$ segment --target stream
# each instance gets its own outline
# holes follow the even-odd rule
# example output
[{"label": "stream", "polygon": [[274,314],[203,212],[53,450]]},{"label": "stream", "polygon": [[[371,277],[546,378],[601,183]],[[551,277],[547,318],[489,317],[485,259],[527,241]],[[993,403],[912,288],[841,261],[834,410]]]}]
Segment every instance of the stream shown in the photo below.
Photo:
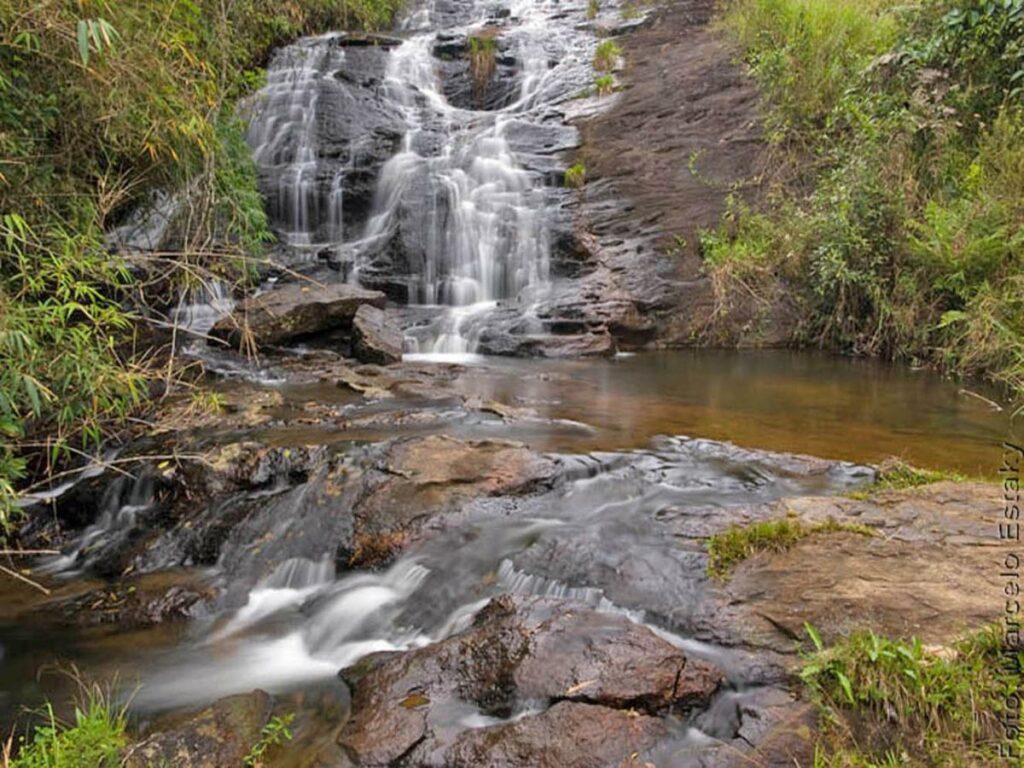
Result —
[{"label": "stream", "polygon": [[[711,621],[704,536],[722,521],[749,519],[760,506],[786,497],[843,495],[872,481],[875,465],[893,455],[920,466],[990,475],[1007,420],[977,385],[964,388],[925,371],[811,353],[777,351],[624,353],[595,359],[523,359],[495,355],[579,333],[571,323],[546,319],[541,309],[552,294],[575,288],[580,277],[566,266],[571,217],[560,182],[566,151],[579,143],[569,117],[589,105],[590,58],[599,39],[582,3],[539,0],[437,2],[409,11],[391,38],[330,35],[302,40],[278,52],[250,109],[249,137],[283,267],[262,288],[271,291],[288,271],[382,290],[405,339],[405,362],[363,374],[336,354],[331,337],[293,342],[254,361],[192,341],[185,351],[203,360],[227,406],[222,417],[191,429],[186,446],[218,457],[187,471],[164,461],[143,464],[126,477],[104,476],[64,509],[62,551],[32,565],[54,594],[47,600],[22,585],[0,580],[0,734],[48,697],[60,701],[74,686],[46,669],[73,663],[89,677],[110,680],[138,723],[258,688],[283,697],[301,714],[292,765],[308,765],[305,748],[335,739],[341,718],[320,712],[319,696],[351,706],[339,672],[379,652],[410,654],[461,636],[495,597],[545,598],[649,628],[669,646],[718,666],[727,681],[709,705],[674,719],[673,742],[687,747],[738,738],[737,703],[765,684],[749,654],[723,641]],[[431,722],[440,733],[459,733],[515,723],[545,710],[542,700],[513,696],[499,708],[468,700],[437,707]],[[233,306],[217,292],[178,313],[181,323],[203,333]],[[470,69],[470,39],[495,39],[485,86]],[[158,595],[130,620],[118,607]],[[607,24],[619,11],[606,3]]]}]

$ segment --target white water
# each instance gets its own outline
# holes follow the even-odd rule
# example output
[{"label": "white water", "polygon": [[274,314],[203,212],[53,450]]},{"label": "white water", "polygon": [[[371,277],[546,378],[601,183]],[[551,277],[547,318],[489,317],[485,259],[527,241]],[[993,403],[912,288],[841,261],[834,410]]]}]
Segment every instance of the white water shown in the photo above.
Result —
[{"label": "white water", "polygon": [[[666,509],[697,509],[855,486],[864,477],[862,468],[844,465],[828,476],[795,477],[766,457],[710,441],[666,440],[654,451],[564,458],[566,483],[548,494],[518,502],[512,515],[500,502],[494,511],[483,501],[449,532],[438,532],[382,572],[350,572],[336,578],[329,551],[318,561],[296,558],[283,563],[249,591],[244,605],[197,624],[195,636],[145,681],[134,702],[142,708],[162,708],[199,702],[258,687],[276,692],[335,678],[339,670],[374,652],[407,650],[442,640],[468,627],[476,613],[494,596],[508,593],[564,599],[646,624],[648,618],[640,605],[657,613],[680,611],[684,617],[694,598],[695,569],[703,574],[703,561],[651,527],[651,517]],[[700,656],[716,654],[660,627],[662,636]],[[618,575],[624,570],[650,574],[632,584]],[[562,552],[556,563],[547,562],[551,551]]]},{"label": "white water", "polygon": [[[551,240],[547,219],[548,194],[541,174],[524,169],[507,139],[513,124],[540,125],[558,115],[552,109],[567,98],[567,80],[578,79],[593,46],[593,35],[577,28],[584,19],[584,3],[574,7],[543,0],[518,0],[510,5],[508,20],[493,21],[495,6],[478,0],[460,8],[460,24],[441,29],[432,3],[409,14],[403,26],[404,43],[390,50],[380,94],[402,117],[406,130],[399,151],[380,168],[371,210],[365,222],[345,221],[346,173],[318,154],[318,106],[323,88],[344,88],[332,75],[347,55],[329,36],[301,41],[279,55],[270,68],[267,85],[258,96],[248,136],[262,178],[270,216],[283,241],[300,253],[332,251],[351,280],[359,281],[360,272],[395,242],[414,243],[417,252],[410,267],[409,304],[442,307],[438,321],[410,337],[410,350],[425,359],[458,359],[477,350],[476,329],[500,301],[527,314],[549,283]],[[503,55],[516,58],[517,90],[511,104],[496,112],[453,107],[445,98],[433,49],[439,34],[473,36],[492,23],[498,25]]]}]

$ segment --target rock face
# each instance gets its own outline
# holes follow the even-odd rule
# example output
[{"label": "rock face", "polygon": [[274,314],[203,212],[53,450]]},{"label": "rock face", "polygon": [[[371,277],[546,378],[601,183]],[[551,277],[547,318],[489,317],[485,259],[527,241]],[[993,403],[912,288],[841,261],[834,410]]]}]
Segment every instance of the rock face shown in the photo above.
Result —
[{"label": "rock face", "polygon": [[[386,766],[403,757],[411,765],[479,765],[480,754],[498,744],[498,755],[484,761],[490,765],[593,765],[598,754],[602,764],[617,755],[621,760],[667,731],[658,714],[671,710],[681,714],[707,703],[723,678],[712,664],[691,658],[644,627],[619,616],[599,613],[571,601],[507,596],[494,599],[479,613],[470,629],[441,642],[409,653],[372,655],[342,673],[353,688],[353,717],[339,739],[360,766]],[[495,725],[468,731],[458,723],[474,710],[484,717],[499,718]],[[540,704],[546,711],[508,721],[518,710]]]},{"label": "rock face", "polygon": [[351,326],[359,308],[368,305],[382,309],[387,298],[381,293],[346,284],[320,286],[292,283],[242,301],[232,315],[219,321],[210,331],[210,335],[238,346],[250,339],[258,345],[271,345],[322,332]]},{"label": "rock face", "polygon": [[384,365],[400,362],[402,358],[403,335],[401,329],[389,319],[385,312],[372,305],[364,304],[357,311],[352,323],[352,350],[354,357],[363,362]]},{"label": "rock face", "polygon": [[127,768],[151,768],[156,765],[170,768],[224,768],[228,766],[240,766],[253,745],[260,739],[261,731],[271,717],[272,703],[269,695],[260,690],[249,694],[230,697],[219,701],[180,724],[158,732],[126,750],[123,765]]},{"label": "rock face", "polygon": [[812,623],[829,643],[858,627],[871,627],[875,632],[896,637],[916,636],[927,642],[945,643],[966,627],[980,627],[992,619],[991,603],[977,599],[990,587],[992,563],[1000,561],[997,536],[999,508],[992,504],[993,487],[982,484],[942,483],[918,489],[884,493],[866,500],[810,497],[786,500],[783,506],[767,505],[769,516],[794,515],[813,523],[831,519],[867,525],[880,533],[873,537],[851,534],[808,537],[784,553],[753,558],[740,565],[721,591],[719,608],[708,622],[745,634],[749,641],[787,651],[794,637],[802,637],[804,622]]},{"label": "rock face", "polygon": [[760,96],[755,82],[736,62],[735,53],[711,27],[716,5],[709,0],[665,4],[651,11],[652,19],[618,39],[630,64],[614,106],[577,122],[584,139],[588,183],[573,202],[578,246],[587,254],[581,261],[582,276],[562,296],[554,296],[547,310],[552,315],[576,313],[595,320],[605,318],[616,341],[624,348],[707,345],[746,346],[780,346],[787,343],[800,318],[790,299],[780,295],[757,301],[719,289],[704,272],[700,246],[700,230],[717,228],[725,211],[727,193],[739,187],[748,198],[757,194],[756,182],[767,156],[761,130]]}]

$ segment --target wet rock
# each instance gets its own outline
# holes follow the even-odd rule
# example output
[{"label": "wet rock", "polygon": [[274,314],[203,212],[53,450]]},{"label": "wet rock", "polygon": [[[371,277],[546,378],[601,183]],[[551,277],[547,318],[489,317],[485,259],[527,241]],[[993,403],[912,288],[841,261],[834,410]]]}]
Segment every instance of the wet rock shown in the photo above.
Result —
[{"label": "wet rock", "polygon": [[61,621],[78,626],[115,624],[121,629],[144,627],[190,618],[194,607],[213,597],[213,590],[187,575],[177,574],[157,574],[151,577],[126,580],[72,597],[47,601],[39,609],[51,617],[59,616]]},{"label": "wet rock", "polygon": [[349,565],[364,566],[381,564],[398,551],[396,544],[406,544],[408,535],[415,534],[425,521],[482,497],[526,494],[537,489],[555,473],[555,464],[517,443],[502,441],[463,441],[443,436],[432,436],[424,438],[399,440],[392,443],[374,468],[382,480],[359,503],[355,511],[357,534]]},{"label": "wet rock", "polygon": [[373,306],[363,304],[356,313],[352,325],[352,347],[353,355],[362,362],[383,365],[400,362],[402,358],[403,335],[399,327],[390,320],[385,312]]},{"label": "wet rock", "polygon": [[[216,599],[226,605],[244,604],[249,588],[266,579],[286,579],[293,568],[320,565],[340,569],[383,565],[417,538],[425,526],[441,514],[454,513],[481,497],[525,495],[539,490],[556,471],[556,462],[536,454],[520,444],[501,441],[464,441],[435,436],[397,439],[370,445],[345,444],[341,447],[273,447],[251,441],[221,446],[207,454],[204,461],[165,468],[166,481],[179,489],[161,516],[142,521],[95,553],[95,563],[117,562],[119,575],[129,564],[136,574],[183,566],[218,565],[225,589]],[[390,423],[386,416],[380,423],[368,422],[362,428],[388,431]]]},{"label": "wet rock", "polygon": [[272,708],[271,696],[261,691],[222,699],[183,722],[160,730],[126,750],[123,761],[124,768],[150,768],[155,765],[170,768],[224,768],[228,766],[240,766],[253,745],[259,740],[262,729],[270,719]]},{"label": "wet rock", "polygon": [[[256,155],[260,184],[271,225],[287,244],[297,234],[297,242],[337,242],[340,235],[360,230],[369,217],[380,169],[397,152],[406,129],[399,107],[386,98],[381,88],[394,39],[378,35],[340,34],[329,38],[305,39],[277,51],[269,67],[269,85],[252,99],[251,131],[257,142]],[[294,171],[298,133],[304,133],[316,166],[305,170],[302,189],[296,189]],[[296,102],[296,89],[303,91]],[[285,260],[291,255],[285,247]],[[301,111],[312,104],[316,108]]]},{"label": "wet rock", "polygon": [[486,765],[495,768],[592,768],[596,766],[639,765],[630,758],[649,749],[671,733],[663,720],[633,712],[586,704],[562,701],[543,713],[494,727],[470,731],[460,736],[451,748],[446,751],[444,765],[459,768]]},{"label": "wet rock", "polygon": [[386,299],[384,294],[345,284],[336,284],[321,286],[292,283],[242,301],[233,314],[214,325],[209,334],[237,346],[250,341],[258,345],[278,344],[293,339],[339,328],[350,327],[359,308],[366,305],[383,309]]},{"label": "wet rock", "polygon": [[[469,629],[439,643],[402,654],[381,654],[369,657],[341,673],[354,688],[353,715],[340,740],[362,766],[386,765],[404,755],[411,755],[410,764],[435,765],[465,764],[482,744],[505,740],[510,746],[528,738],[523,750],[563,741],[575,766],[601,744],[588,745],[572,731],[558,731],[585,710],[557,706],[558,702],[595,706],[592,713],[607,724],[607,745],[626,738],[637,709],[653,715],[671,709],[683,712],[707,702],[721,682],[721,675],[711,664],[691,658],[644,627],[619,616],[599,613],[572,601],[506,596],[495,598],[479,613]],[[507,718],[527,703],[555,703],[557,707],[519,722],[482,728],[469,736],[460,735],[467,708],[488,717]],[[520,752],[520,764],[542,764],[542,753]],[[653,717],[640,718],[653,732],[664,733],[664,726]]]}]

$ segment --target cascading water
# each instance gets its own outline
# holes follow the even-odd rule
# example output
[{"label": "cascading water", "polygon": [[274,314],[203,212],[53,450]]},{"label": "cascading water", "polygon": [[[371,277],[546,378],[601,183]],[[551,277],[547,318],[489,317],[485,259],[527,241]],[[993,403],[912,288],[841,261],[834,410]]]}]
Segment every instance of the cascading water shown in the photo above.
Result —
[{"label": "cascading water", "polygon": [[[536,130],[561,118],[556,106],[578,92],[593,36],[576,28],[585,11],[581,4],[575,24],[564,6],[540,0],[522,0],[503,11],[488,3],[472,2],[454,12],[431,6],[408,15],[401,40],[381,39],[375,47],[339,35],[303,40],[279,54],[255,103],[249,136],[272,223],[295,255],[315,253],[341,269],[347,278],[384,289],[410,305],[435,309],[430,321],[408,330],[407,339],[413,352],[462,354],[474,351],[474,339],[489,311],[499,304],[517,309],[526,330],[540,330],[528,321],[530,309],[549,282],[551,243],[548,216],[552,195],[544,172],[524,162]],[[498,60],[508,75],[492,87],[502,90],[500,109],[486,109],[479,99],[481,70],[493,80]],[[449,99],[458,78],[472,83],[465,98]]]},{"label": "cascading water", "polygon": [[268,70],[268,83],[260,92],[258,115],[250,123],[247,136],[257,166],[261,172],[268,213],[285,243],[294,246],[309,246],[324,220],[335,222],[342,220],[339,212],[331,211],[332,195],[328,196],[327,205],[322,205],[315,133],[317,103],[320,90],[318,83],[332,63],[332,48],[322,39],[309,39],[291,46],[281,53],[277,63]]},{"label": "cascading water", "polygon": [[[278,691],[333,679],[339,670],[374,652],[408,650],[442,640],[466,628],[491,597],[505,593],[563,598],[640,622],[647,618],[637,603],[668,616],[690,603],[702,561],[680,547],[678,540],[650,531],[650,517],[666,509],[696,509],[855,486],[865,478],[864,468],[838,464],[828,475],[795,477],[771,458],[705,440],[665,439],[650,451],[565,458],[565,483],[548,494],[523,501],[515,514],[499,513],[484,500],[469,508],[469,518],[446,533],[438,533],[381,572],[350,572],[336,579],[329,551],[321,559],[299,558],[284,561],[250,590],[242,607],[211,618],[193,642],[168,659],[166,668],[151,675],[133,699],[141,708],[183,705],[257,687]],[[641,562],[662,580],[652,578],[643,594],[631,593],[617,575],[626,562]],[[587,557],[579,562],[550,555],[581,546]],[[268,514],[260,540],[270,539],[278,516]],[[684,647],[688,640],[663,632],[671,641]]]}]

